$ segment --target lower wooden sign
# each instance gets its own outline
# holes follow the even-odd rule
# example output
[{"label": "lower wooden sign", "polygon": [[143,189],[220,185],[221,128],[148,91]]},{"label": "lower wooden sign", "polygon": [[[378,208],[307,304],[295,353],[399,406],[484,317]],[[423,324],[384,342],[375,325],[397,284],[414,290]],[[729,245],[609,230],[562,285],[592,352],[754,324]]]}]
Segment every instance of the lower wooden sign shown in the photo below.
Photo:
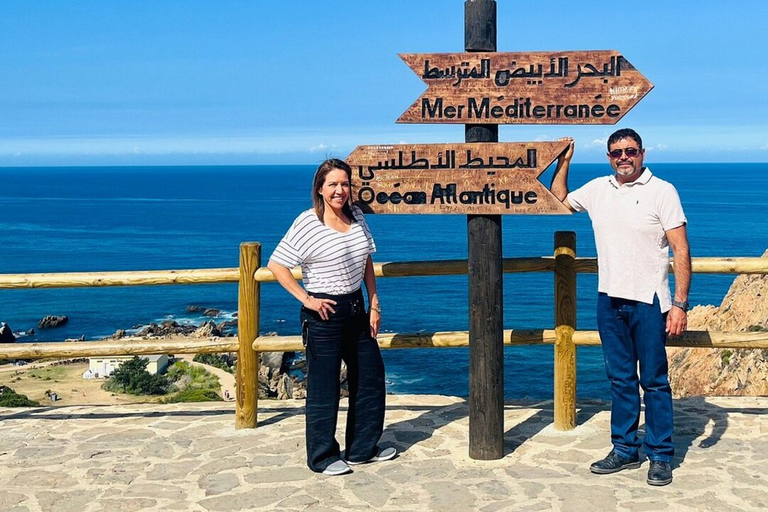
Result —
[{"label": "lower wooden sign", "polygon": [[567,147],[568,141],[543,142],[505,143],[473,143],[358,146],[345,160],[353,169],[354,201],[367,213],[416,214],[567,214],[572,213],[537,179]]}]

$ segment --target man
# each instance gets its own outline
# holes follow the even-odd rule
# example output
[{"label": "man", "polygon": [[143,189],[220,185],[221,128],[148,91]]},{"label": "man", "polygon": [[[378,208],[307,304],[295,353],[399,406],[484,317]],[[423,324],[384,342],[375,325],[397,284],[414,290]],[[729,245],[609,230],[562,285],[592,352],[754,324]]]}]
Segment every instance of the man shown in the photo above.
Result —
[{"label": "man", "polygon": [[[691,266],[686,230],[687,221],[675,188],[654,175],[643,164],[645,153],[641,138],[633,129],[621,129],[608,138],[608,159],[614,171],[613,175],[594,179],[575,191],[568,193],[567,174],[573,151],[573,141],[559,158],[551,190],[571,211],[587,211],[592,221],[598,256],[599,277],[597,309],[597,320],[607,375],[611,385],[611,440],[614,447],[605,458],[592,464],[590,470],[597,474],[607,474],[640,467],[638,429],[640,413],[639,385],[644,391],[646,434],[643,441],[644,451],[650,462],[647,483],[656,486],[668,485],[672,480],[671,461],[674,455],[672,398],[668,378],[668,367],[665,347],[666,335],[678,335],[686,329]],[[671,298],[668,281],[669,247],[674,253],[675,295]]]}]

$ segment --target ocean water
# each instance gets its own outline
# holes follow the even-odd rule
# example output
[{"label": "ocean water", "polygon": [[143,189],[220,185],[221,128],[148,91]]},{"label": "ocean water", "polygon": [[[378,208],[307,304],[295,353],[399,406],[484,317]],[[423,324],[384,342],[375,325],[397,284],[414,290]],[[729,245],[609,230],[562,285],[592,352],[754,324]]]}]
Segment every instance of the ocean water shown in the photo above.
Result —
[{"label": "ocean water", "polygon": [[[315,166],[213,166],[205,167],[0,168],[0,273],[66,272],[237,267],[240,242],[262,242],[263,265],[296,215],[310,205],[309,187]],[[36,331],[34,335],[20,337],[19,342],[53,341],[84,336],[91,341],[114,332],[168,319],[199,324],[203,317],[185,312],[189,304],[220,309],[225,320],[238,308],[236,284],[68,289],[0,290],[0,318],[17,332]],[[694,257],[760,256],[768,246],[768,226],[763,217],[768,208],[768,164],[650,164],[654,173],[676,185],[689,221],[689,237]],[[388,278],[378,281],[383,310],[383,331],[397,332],[464,330],[468,329],[467,276]],[[368,220],[378,246],[376,262],[467,258],[466,216],[460,215],[369,215]],[[389,391],[400,393],[437,393],[464,396],[468,395],[468,349],[406,349],[384,351]],[[506,215],[503,220],[504,257],[534,257],[552,254],[555,230],[576,231],[578,256],[596,256],[588,215],[567,216]],[[504,324],[506,328],[551,328],[554,322],[552,273],[504,274]],[[505,348],[505,397],[551,399],[553,392],[552,346]],[[276,284],[263,285],[261,332],[298,333],[298,304]],[[609,398],[599,346],[578,349],[578,397]],[[734,276],[694,275],[690,299],[692,304],[719,304]],[[597,275],[578,275],[578,328],[593,330]],[[609,170],[607,164],[574,164],[570,181],[572,189]],[[70,323],[59,329],[37,330],[37,320],[48,314],[67,315]],[[549,183],[548,172],[541,180]]]}]

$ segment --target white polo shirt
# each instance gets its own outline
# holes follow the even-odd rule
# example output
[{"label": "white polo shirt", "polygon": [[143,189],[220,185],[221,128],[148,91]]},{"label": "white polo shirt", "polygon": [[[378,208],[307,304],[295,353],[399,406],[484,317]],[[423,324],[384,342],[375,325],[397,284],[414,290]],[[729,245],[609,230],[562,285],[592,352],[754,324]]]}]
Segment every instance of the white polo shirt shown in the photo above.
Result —
[{"label": "white polo shirt", "polygon": [[658,295],[662,313],[671,309],[671,299],[668,276],[669,260],[669,245],[665,232],[687,223],[678,194],[673,185],[653,175],[646,166],[639,178],[631,183],[619,184],[613,175],[594,179],[578,189],[568,194],[567,200],[576,211],[587,211],[592,222],[598,256],[599,278],[598,290],[611,297],[627,299],[652,304],[654,294]]}]

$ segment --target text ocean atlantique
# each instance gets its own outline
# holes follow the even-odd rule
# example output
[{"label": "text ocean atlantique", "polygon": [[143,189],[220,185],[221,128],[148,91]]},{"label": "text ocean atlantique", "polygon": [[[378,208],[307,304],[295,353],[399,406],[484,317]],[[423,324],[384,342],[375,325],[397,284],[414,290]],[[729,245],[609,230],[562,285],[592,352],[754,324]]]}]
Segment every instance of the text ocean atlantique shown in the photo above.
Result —
[{"label": "text ocean atlantique", "polygon": [[[503,205],[509,210],[512,205],[535,204],[538,199],[538,194],[531,190],[496,189],[495,183],[485,184],[481,190],[467,190],[459,191],[458,183],[449,183],[444,186],[439,183],[433,183],[431,193],[422,190],[377,192],[368,185],[375,176],[375,171],[382,169],[398,169],[403,170],[416,169],[415,165],[419,163],[419,168],[428,167],[456,167],[456,151],[448,151],[444,166],[440,155],[440,163],[434,166],[424,159],[417,159],[414,150],[411,163],[403,163],[403,152],[400,150],[398,160],[392,159],[391,163],[384,161],[375,166],[369,166],[365,169],[359,165],[358,172],[364,186],[358,191],[358,202],[369,205],[375,202],[379,205],[391,204],[422,205],[430,204],[449,205]],[[507,157],[495,158],[491,157],[487,163],[480,157],[473,158],[471,150],[466,151],[466,162],[457,168],[464,169],[534,169],[538,167],[538,158],[536,149],[527,149],[526,158],[521,157],[513,161]],[[399,188],[402,183],[394,183],[393,188]]]}]

